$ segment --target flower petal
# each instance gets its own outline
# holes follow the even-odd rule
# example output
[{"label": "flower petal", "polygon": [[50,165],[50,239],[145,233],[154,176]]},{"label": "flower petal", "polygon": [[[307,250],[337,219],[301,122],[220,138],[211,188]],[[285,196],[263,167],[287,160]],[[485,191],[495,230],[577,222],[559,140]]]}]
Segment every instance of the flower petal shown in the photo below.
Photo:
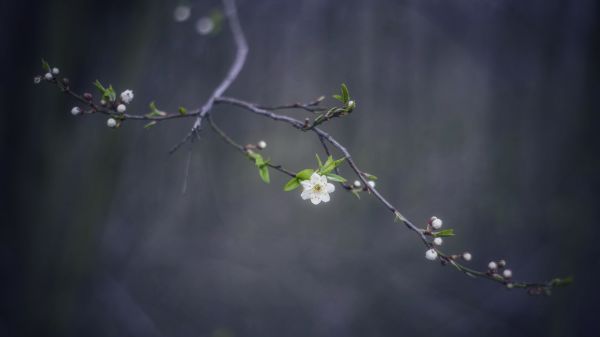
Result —
[{"label": "flower petal", "polygon": [[327,183],[326,187],[326,191],[327,193],[331,193],[335,191],[335,186],[331,183]]},{"label": "flower petal", "polygon": [[321,184],[325,186],[327,183],[327,178],[324,174],[322,177],[321,175],[320,182]]},{"label": "flower petal", "polygon": [[318,173],[314,172],[311,176],[310,181],[313,185],[319,183],[320,183],[320,177],[321,177]]},{"label": "flower petal", "polygon": [[305,190],[308,190],[312,189],[313,185],[310,181],[306,180],[304,180],[300,182],[302,186]]},{"label": "flower petal", "polygon": [[305,190],[301,193],[301,197],[304,201],[305,200],[313,198],[314,192],[313,194],[312,190]]},{"label": "flower petal", "polygon": [[320,196],[321,200],[326,203],[330,201],[330,197],[328,193],[322,193]]},{"label": "flower petal", "polygon": [[311,199],[311,201],[314,205],[318,205],[321,201],[321,198],[318,196],[317,195],[313,195]]}]

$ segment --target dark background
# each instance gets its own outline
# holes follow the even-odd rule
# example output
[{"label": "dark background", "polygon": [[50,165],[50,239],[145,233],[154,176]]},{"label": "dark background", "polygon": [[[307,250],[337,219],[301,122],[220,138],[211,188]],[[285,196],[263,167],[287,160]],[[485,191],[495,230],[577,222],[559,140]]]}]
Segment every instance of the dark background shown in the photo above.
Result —
[{"label": "dark background", "polygon": [[[422,244],[373,199],[336,191],[330,203],[316,207],[300,199],[299,192],[282,192],[286,178],[273,172],[271,185],[262,184],[253,165],[207,131],[199,141],[169,157],[167,150],[189,130],[191,120],[172,121],[144,131],[142,124],[127,122],[118,130],[107,129],[104,116],[76,118],[68,114],[74,102],[47,85],[33,86],[32,77],[40,72],[40,56],[59,68],[78,91],[91,90],[94,79],[136,92],[129,111],[144,114],[151,99],[162,109],[200,106],[225,73],[235,49],[227,26],[219,34],[201,36],[194,29],[195,21],[221,5],[218,1],[192,2],[192,17],[184,23],[173,22],[175,2],[56,1],[3,1],[0,6],[2,79],[0,241],[0,336],[594,336],[598,330],[598,173],[599,5],[594,1],[445,0],[399,1],[239,1],[240,18],[250,46],[247,65],[227,94],[267,104],[301,101],[336,92],[345,81],[359,104],[354,114],[324,127],[347,146],[363,169],[379,175],[378,189],[419,225],[435,214],[459,234],[445,243],[445,249],[458,252],[468,249],[474,256],[471,265],[482,269],[490,259],[506,258],[517,279],[537,281],[573,274],[576,283],[547,297],[534,297],[482,280],[475,280],[424,259]],[[241,143],[267,140],[266,156],[295,170],[313,166],[315,153],[322,151],[315,137],[223,105],[214,110],[214,118]],[[187,193],[182,194],[188,157],[190,164]],[[303,119],[305,112],[288,112]]]}]

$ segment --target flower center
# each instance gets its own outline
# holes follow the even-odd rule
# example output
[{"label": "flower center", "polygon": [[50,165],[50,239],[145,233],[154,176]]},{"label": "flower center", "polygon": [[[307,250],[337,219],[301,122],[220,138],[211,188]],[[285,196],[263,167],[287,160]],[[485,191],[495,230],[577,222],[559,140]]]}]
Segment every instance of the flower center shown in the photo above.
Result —
[{"label": "flower center", "polygon": [[316,184],[315,186],[314,184],[313,190],[317,192],[320,192],[322,188],[320,184]]}]

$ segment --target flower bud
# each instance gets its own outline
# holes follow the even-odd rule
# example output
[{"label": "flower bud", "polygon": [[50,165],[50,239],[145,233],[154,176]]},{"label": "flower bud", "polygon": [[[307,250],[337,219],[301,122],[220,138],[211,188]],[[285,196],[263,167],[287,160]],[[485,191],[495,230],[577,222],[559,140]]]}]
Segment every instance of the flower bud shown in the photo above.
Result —
[{"label": "flower bud", "polygon": [[80,115],[82,112],[82,110],[77,106],[76,106],[71,109],[71,114],[74,116]]},{"label": "flower bud", "polygon": [[113,118],[109,118],[106,123],[109,128],[115,128],[117,125],[117,121]]},{"label": "flower bud", "polygon": [[471,253],[467,252],[465,252],[462,254],[462,258],[466,261],[470,261],[472,258],[472,257]]},{"label": "flower bud", "polygon": [[83,96],[84,99],[88,101],[91,101],[93,97],[91,93],[84,93]]},{"label": "flower bud", "polygon": [[265,149],[267,147],[267,143],[263,140],[261,140],[257,143],[257,147],[260,149]]},{"label": "flower bud", "polygon": [[496,270],[497,268],[498,267],[496,262],[492,261],[490,263],[489,261],[488,268],[488,269],[492,270]]},{"label": "flower bud", "polygon": [[122,113],[124,113],[126,110],[126,106],[123,104],[119,104],[117,107],[117,112]]},{"label": "flower bud", "polygon": [[35,76],[33,80],[34,84],[39,84],[41,81],[41,76]]},{"label": "flower bud", "polygon": [[52,74],[49,72],[45,74],[44,77],[46,80],[52,80],[53,78]]},{"label": "flower bud", "polygon": [[506,265],[506,261],[504,260],[499,260],[497,263],[499,268],[504,268]]},{"label": "flower bud", "polygon": [[356,188],[360,188],[362,185],[360,181],[359,180],[355,180],[353,183],[353,186]]},{"label": "flower bud", "polygon": [[441,246],[443,243],[443,239],[440,237],[436,237],[438,238],[434,238],[433,243],[438,246]]},{"label": "flower bud", "polygon": [[440,219],[434,216],[430,218],[429,224],[435,229],[439,229],[442,227],[443,223],[444,222]]},{"label": "flower bud", "polygon": [[504,278],[511,278],[512,276],[512,271],[509,269],[505,269],[502,274]]},{"label": "flower bud", "polygon": [[427,260],[433,261],[437,258],[438,254],[435,249],[430,249],[426,251],[425,256]]},{"label": "flower bud", "polygon": [[371,180],[369,181],[368,182],[369,186],[372,188],[374,188],[376,185],[375,181]]},{"label": "flower bud", "polygon": [[52,69],[52,74],[54,75],[58,75],[60,72],[59,68],[55,67],[53,68]]},{"label": "flower bud", "polygon": [[100,101],[100,105],[102,106],[106,106],[107,103],[106,100],[102,99]]}]

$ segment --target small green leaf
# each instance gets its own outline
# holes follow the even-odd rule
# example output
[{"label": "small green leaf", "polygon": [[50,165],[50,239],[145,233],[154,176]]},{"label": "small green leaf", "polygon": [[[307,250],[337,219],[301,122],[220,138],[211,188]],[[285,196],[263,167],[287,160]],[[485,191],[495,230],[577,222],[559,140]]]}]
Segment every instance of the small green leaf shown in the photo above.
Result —
[{"label": "small green leaf", "polygon": [[296,178],[297,178],[302,181],[303,180],[309,180],[311,176],[314,172],[314,170],[310,169],[304,169],[296,174]]},{"label": "small green leaf", "polygon": [[326,175],[328,179],[333,181],[343,183],[347,181],[346,179],[338,175],[331,173],[329,173]]},{"label": "small green leaf", "polygon": [[287,182],[284,187],[284,191],[291,191],[299,187],[300,185],[300,179],[298,178],[293,178]]},{"label": "small green leaf", "polygon": [[154,101],[153,101],[149,103],[149,107],[151,111],[145,116],[149,117],[165,116],[167,115],[165,112],[158,110]]},{"label": "small green leaf", "polygon": [[187,113],[187,109],[184,107],[180,106],[178,109],[178,112],[182,115],[186,115]]},{"label": "small green leaf", "polygon": [[98,90],[101,94],[103,96],[104,96],[107,89],[98,81],[100,80],[96,80],[93,84]]},{"label": "small green leaf", "polygon": [[47,61],[42,58],[41,60],[43,69],[48,72],[50,72],[51,71],[50,66]]},{"label": "small green leaf", "polygon": [[317,162],[320,169],[323,165],[320,158],[318,154],[314,154],[316,155]]},{"label": "small green leaf", "polygon": [[344,103],[343,98],[341,95],[336,95],[338,94],[332,96],[332,97],[337,100],[343,103]]},{"label": "small green leaf", "polygon": [[144,124],[144,129],[150,128],[157,124],[157,121],[152,121],[150,122],[145,125]]},{"label": "small green leaf", "polygon": [[361,173],[368,179],[371,180],[376,180],[379,179],[375,176],[371,174],[364,172]]},{"label": "small green leaf", "polygon": [[565,278],[556,278],[550,281],[549,284],[550,286],[555,287],[559,287],[566,286],[572,283],[573,281],[573,277],[567,277]]},{"label": "small green leaf", "polygon": [[259,167],[259,174],[264,183],[270,183],[270,179],[268,167],[267,165],[263,165]]},{"label": "small green leaf", "polygon": [[454,236],[455,234],[453,230],[454,229],[446,229],[437,232],[433,232],[432,235],[434,237],[447,237]]},{"label": "small green leaf", "polygon": [[346,85],[347,84],[342,83],[341,85],[341,89],[343,101],[343,103],[348,103],[349,99],[349,94],[348,89]]},{"label": "small green leaf", "polygon": [[322,174],[327,174],[332,171],[342,163],[345,159],[345,157],[343,157],[337,160],[333,160],[333,159],[330,155],[327,160],[323,166],[319,169],[319,173]]},{"label": "small green leaf", "polygon": [[352,193],[359,199],[360,199],[360,195],[358,191],[356,190],[351,190]]},{"label": "small green leaf", "polygon": [[114,102],[116,99],[116,93],[112,85],[109,85],[109,87],[105,92],[105,96],[112,102]]}]

